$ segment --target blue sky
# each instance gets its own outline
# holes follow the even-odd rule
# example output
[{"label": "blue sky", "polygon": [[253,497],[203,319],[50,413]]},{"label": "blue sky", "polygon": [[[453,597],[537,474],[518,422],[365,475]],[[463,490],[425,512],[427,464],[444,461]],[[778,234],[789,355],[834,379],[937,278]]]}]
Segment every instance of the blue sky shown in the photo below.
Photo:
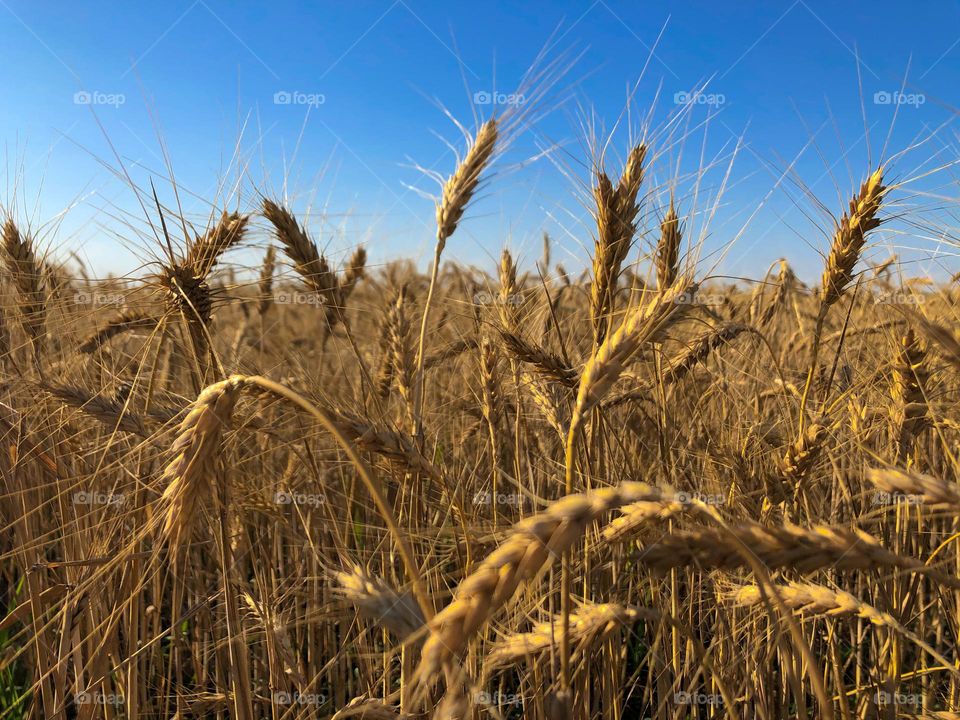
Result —
[{"label": "blue sky", "polygon": [[[924,143],[898,160],[891,174],[901,181],[933,167],[948,166],[905,187],[902,203],[931,207],[956,194],[954,117],[960,65],[960,6],[956,3],[842,3],[805,0],[745,3],[568,1],[548,3],[445,3],[420,0],[332,3],[177,0],[161,3],[0,0],[0,76],[5,92],[0,114],[5,166],[5,203],[36,228],[59,256],[75,251],[100,273],[128,271],[155,254],[136,195],[119,175],[121,165],[142,188],[153,178],[163,203],[175,204],[162,149],[169,155],[186,216],[201,222],[217,199],[248,209],[259,191],[287,195],[334,257],[365,241],[376,261],[403,255],[425,261],[432,249],[433,205],[417,193],[437,189],[415,166],[450,172],[462,136],[443,110],[469,126],[492,111],[484,93],[511,93],[544,46],[549,58],[577,58],[520,131],[448,251],[448,257],[490,267],[504,244],[529,263],[537,258],[544,229],[558,241],[554,257],[572,268],[585,259],[591,230],[584,202],[589,126],[601,137],[616,127],[607,156],[612,170],[647,117],[653,131],[674,125],[671,135],[661,134],[650,182],[652,222],[673,187],[684,211],[696,213],[688,228],[704,238],[705,269],[728,248],[718,272],[756,276],[780,256],[787,256],[804,277],[816,275],[829,221],[822,208],[837,211],[868,170],[868,147],[875,163],[890,133],[888,155],[924,138]],[[925,225],[915,238],[888,231],[882,241],[919,249],[925,268],[955,263]],[[693,107],[683,107],[684,96],[707,82]],[[239,262],[259,262],[254,252],[238,254]],[[691,171],[709,165],[696,184]]]}]

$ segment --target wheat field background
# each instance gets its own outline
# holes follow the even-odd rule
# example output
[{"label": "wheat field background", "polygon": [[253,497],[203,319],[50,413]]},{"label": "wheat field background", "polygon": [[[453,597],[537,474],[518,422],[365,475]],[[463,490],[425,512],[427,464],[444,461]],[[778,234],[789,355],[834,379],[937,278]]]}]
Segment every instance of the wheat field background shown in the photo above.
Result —
[{"label": "wheat field background", "polygon": [[[688,236],[691,203],[657,192],[650,177],[659,149],[645,140],[609,151],[590,173],[592,265],[571,273],[551,260],[552,240],[524,271],[506,249],[494,274],[456,262],[457,231],[489,175],[507,131],[502,118],[489,119],[470,133],[436,203],[436,251],[427,273],[403,260],[369,268],[364,247],[334,263],[281,196],[264,195],[214,211],[206,227],[188,224],[158,198],[151,212],[160,260],[143,278],[97,280],[75,262],[60,263],[11,207],[2,228],[0,582],[0,703],[3,718],[764,718],[960,718],[960,558],[958,465],[960,366],[956,281],[909,277],[896,258],[874,265],[864,255],[890,218],[909,221],[909,194],[888,162],[865,168],[824,238],[810,238],[825,255],[820,283],[800,283],[786,258],[762,277],[734,282],[701,273],[698,237]],[[238,269],[231,260],[242,247],[263,259],[258,274]]]}]

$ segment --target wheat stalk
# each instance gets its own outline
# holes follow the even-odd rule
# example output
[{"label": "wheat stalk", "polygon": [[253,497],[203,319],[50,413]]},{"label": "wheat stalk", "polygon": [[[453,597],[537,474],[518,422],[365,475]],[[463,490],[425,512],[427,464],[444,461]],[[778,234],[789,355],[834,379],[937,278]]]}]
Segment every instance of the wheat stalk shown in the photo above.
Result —
[{"label": "wheat stalk", "polygon": [[122,312],[108,322],[106,326],[80,344],[78,351],[84,353],[92,353],[114,337],[125,332],[152,328],[158,323],[158,319],[154,316],[145,312],[131,309]]},{"label": "wheat stalk", "polygon": [[422,416],[425,393],[424,373],[426,333],[439,270],[440,260],[447,241],[455,231],[480,182],[481,175],[494,156],[498,137],[498,125],[494,117],[481,125],[472,141],[468,150],[455,171],[443,184],[441,196],[436,205],[437,240],[432,264],[430,281],[422,315],[416,359],[416,396],[413,410],[418,438],[422,435]]}]

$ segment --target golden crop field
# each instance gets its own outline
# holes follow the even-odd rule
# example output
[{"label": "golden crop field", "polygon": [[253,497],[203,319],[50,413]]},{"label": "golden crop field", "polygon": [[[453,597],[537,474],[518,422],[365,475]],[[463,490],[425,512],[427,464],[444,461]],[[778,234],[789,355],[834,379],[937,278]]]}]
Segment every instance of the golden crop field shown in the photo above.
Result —
[{"label": "golden crop field", "polygon": [[[285,198],[266,194],[216,209],[206,227],[193,227],[159,200],[149,209],[159,261],[138,278],[101,279],[55,252],[10,208],[2,228],[0,582],[0,703],[3,718],[656,718],[871,719],[960,717],[960,485],[960,344],[956,282],[910,275],[895,257],[876,266],[865,257],[890,218],[909,223],[911,204],[890,163],[864,168],[822,238],[808,238],[825,257],[819,283],[803,284],[785,259],[761,277],[736,282],[702,273],[699,236],[688,236],[691,203],[654,189],[655,139],[612,150],[590,172],[591,265],[571,273],[550,259],[554,241],[524,266],[506,249],[490,273],[457,262],[457,233],[491,174],[506,131],[494,117],[471,132],[437,199],[435,252],[426,271],[402,260],[369,267],[364,246],[335,263]],[[263,258],[258,272],[234,265],[238,250]]]}]

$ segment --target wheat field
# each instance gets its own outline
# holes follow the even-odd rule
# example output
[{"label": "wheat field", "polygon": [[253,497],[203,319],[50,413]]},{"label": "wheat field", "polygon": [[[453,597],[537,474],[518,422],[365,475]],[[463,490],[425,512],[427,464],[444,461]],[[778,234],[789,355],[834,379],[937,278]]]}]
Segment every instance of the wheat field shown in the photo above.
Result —
[{"label": "wheat field", "polygon": [[[658,148],[639,141],[595,164],[590,175],[591,265],[577,276],[551,260],[554,242],[545,235],[542,256],[523,265],[506,249],[492,273],[457,262],[457,233],[491,174],[508,129],[492,118],[471,133],[437,198],[435,252],[426,271],[407,261],[370,266],[364,246],[334,262],[282,196],[262,195],[241,207],[217,207],[206,226],[193,227],[157,201],[152,221],[162,230],[155,267],[137,278],[99,280],[53,253],[10,208],[2,230],[0,573],[0,706],[4,718],[763,718],[960,718],[960,484],[960,354],[956,282],[906,280],[896,259],[876,265],[866,252],[891,217],[907,213],[891,166],[866,167],[818,245],[825,259],[819,283],[801,283],[786,259],[762,277],[733,283],[702,273],[684,198],[662,202],[650,179]],[[234,265],[240,250],[263,259],[254,272]]]}]

